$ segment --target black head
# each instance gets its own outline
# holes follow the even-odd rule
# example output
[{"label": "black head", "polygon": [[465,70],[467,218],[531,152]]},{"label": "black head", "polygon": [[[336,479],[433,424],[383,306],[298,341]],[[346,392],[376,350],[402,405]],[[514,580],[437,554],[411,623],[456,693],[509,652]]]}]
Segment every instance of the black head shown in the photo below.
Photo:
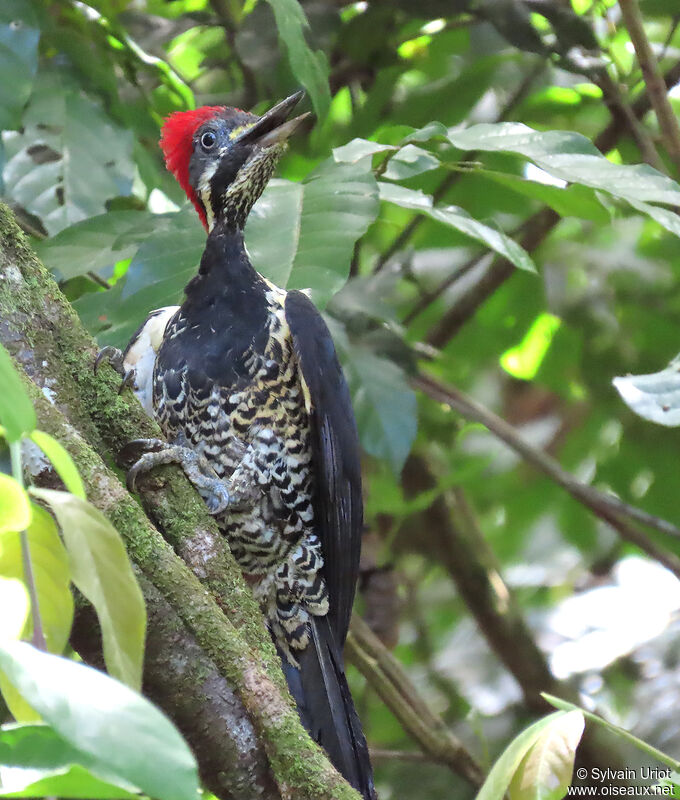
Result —
[{"label": "black head", "polygon": [[235,108],[223,107],[205,107],[192,111],[174,113],[164,124],[161,142],[168,168],[172,171],[194,204],[205,226],[210,231],[218,220],[231,227],[243,228],[250,209],[263,191],[273,172],[279,158],[286,148],[286,142],[308,113],[287,121],[289,114],[302,97],[304,92],[299,92],[282,101],[261,117]]}]

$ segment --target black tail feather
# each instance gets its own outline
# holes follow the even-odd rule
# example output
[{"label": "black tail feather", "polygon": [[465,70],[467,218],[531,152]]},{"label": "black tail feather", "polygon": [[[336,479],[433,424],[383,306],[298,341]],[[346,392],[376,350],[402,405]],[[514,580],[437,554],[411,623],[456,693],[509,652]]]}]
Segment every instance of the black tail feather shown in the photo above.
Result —
[{"label": "black tail feather", "polygon": [[359,791],[366,800],[375,800],[376,796],[367,745],[345,676],[342,655],[336,644],[327,617],[312,617],[310,624],[310,641],[305,650],[295,654],[299,663],[299,669],[292,666],[283,659],[283,668],[290,691],[297,704],[302,723],[315,741],[321,745],[338,771]]}]

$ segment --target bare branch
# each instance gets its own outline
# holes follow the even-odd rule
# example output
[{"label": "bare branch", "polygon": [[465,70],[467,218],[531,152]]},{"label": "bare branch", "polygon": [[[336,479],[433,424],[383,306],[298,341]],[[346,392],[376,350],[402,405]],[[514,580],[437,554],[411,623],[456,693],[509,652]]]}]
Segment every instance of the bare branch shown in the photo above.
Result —
[{"label": "bare branch", "polygon": [[449,731],[443,721],[431,711],[406,674],[403,668],[360,617],[353,615],[346,647],[347,659],[356,666],[406,730],[432,760],[447,766],[475,787],[481,786],[483,774],[479,765],[462,743]]},{"label": "bare branch", "polygon": [[637,0],[618,0],[624,22],[634,47],[642,72],[651,104],[654,109],[668,154],[674,162],[676,169],[680,172],[680,125],[668,99],[665,82],[659,71],[657,61],[645,31],[641,13]]},{"label": "bare branch", "polygon": [[412,380],[412,385],[439,402],[447,404],[467,418],[480,423],[508,445],[526,461],[549,477],[597,516],[612,526],[622,538],[633,543],[680,578],[680,558],[658,546],[644,533],[628,522],[626,518],[634,518],[666,534],[680,537],[680,530],[671,523],[635,508],[615,497],[598,491],[580,482],[560,466],[558,462],[544,452],[532,446],[509,424],[455,387],[444,385],[422,373]]}]

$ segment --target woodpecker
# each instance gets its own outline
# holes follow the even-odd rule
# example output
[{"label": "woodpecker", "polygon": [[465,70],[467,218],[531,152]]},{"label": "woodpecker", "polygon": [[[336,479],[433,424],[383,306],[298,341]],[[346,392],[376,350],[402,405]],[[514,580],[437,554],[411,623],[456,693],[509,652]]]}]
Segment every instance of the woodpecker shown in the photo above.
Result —
[{"label": "woodpecker", "polygon": [[291,134],[308,115],[287,119],[304,93],[298,91],[260,117],[232,107],[209,106],[170,115],[164,123],[160,142],[167,166],[193,203],[208,235],[197,275],[186,285],[183,304],[153,311],[122,353],[105,347],[98,358],[111,357],[150,415],[156,419],[168,440],[140,440],[146,451],[127,474],[132,489],[137,475],[163,463],[178,462],[207,503],[260,604],[303,724],[328,754],[335,767],[368,800],[376,798],[367,746],[345,677],[342,652],[348,628],[358,574],[363,511],[357,430],[348,390],[330,333],[317,309],[303,292],[281,290],[253,268],[244,245],[243,231],[249,212],[267,184]]}]

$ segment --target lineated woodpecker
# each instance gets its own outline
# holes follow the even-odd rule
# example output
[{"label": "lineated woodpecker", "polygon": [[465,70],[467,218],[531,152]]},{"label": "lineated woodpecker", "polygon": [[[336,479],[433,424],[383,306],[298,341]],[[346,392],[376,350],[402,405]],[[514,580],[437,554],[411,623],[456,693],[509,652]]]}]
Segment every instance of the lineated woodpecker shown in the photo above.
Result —
[{"label": "lineated woodpecker", "polygon": [[146,451],[129,472],[128,481],[133,488],[136,475],[162,463],[179,462],[216,517],[242,570],[249,578],[282,661],[287,681],[306,729],[327,752],[333,764],[367,800],[375,797],[367,746],[345,679],[342,653],[350,618],[358,572],[362,521],[362,502],[358,439],[349,393],[328,329],[312,302],[302,292],[281,290],[253,269],[244,245],[243,229],[251,208],[264,189],[290,136],[307,114],[286,121],[303,92],[297,92],[260,117],[237,109],[217,106],[172,114],[164,123],[161,142],[166,164],[195,206],[208,235],[198,274],[186,285],[183,305],[153,311],[121,355],[106,348],[99,356],[115,356],[147,412],[158,421],[169,442],[141,440]]}]

